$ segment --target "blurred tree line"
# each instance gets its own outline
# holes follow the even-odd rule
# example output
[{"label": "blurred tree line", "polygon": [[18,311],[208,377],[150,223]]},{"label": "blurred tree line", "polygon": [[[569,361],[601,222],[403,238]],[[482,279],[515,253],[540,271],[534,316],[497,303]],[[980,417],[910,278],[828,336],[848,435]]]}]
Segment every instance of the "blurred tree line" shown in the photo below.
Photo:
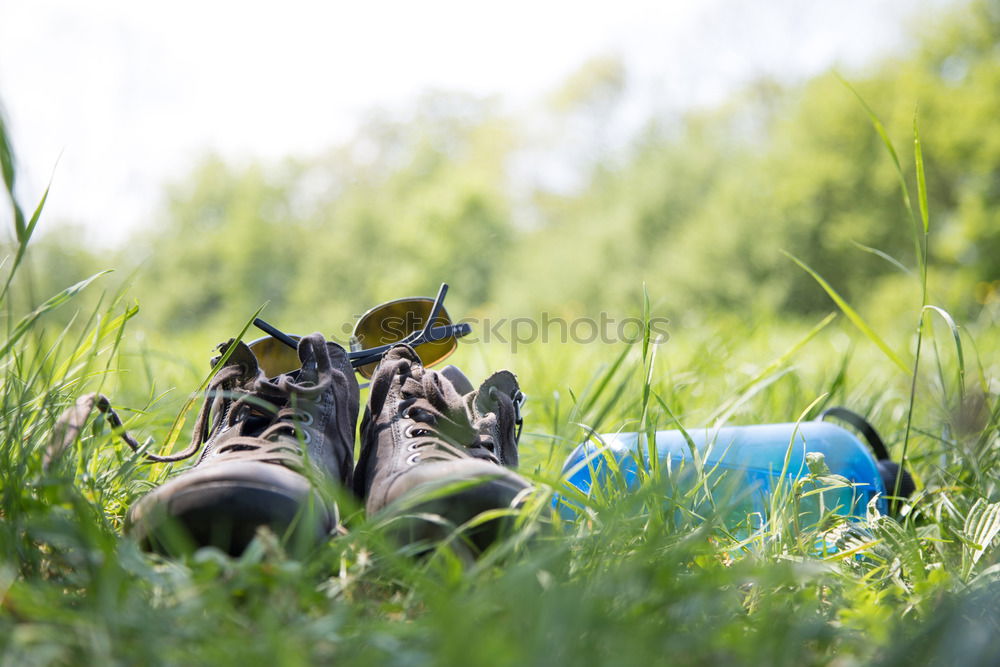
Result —
[{"label": "blurred tree line", "polygon": [[[134,267],[132,293],[141,303],[145,325],[176,331],[237,326],[266,301],[268,318],[291,330],[342,333],[339,325],[378,301],[414,294],[433,294],[441,280],[454,285],[450,302],[455,315],[636,312],[644,286],[668,314],[687,311],[807,315],[832,309],[826,295],[780,251],[802,258],[853,302],[891,308],[904,272],[867,248],[877,249],[912,269],[915,264],[912,232],[893,163],[857,98],[833,71],[796,86],[759,80],[716,109],[694,111],[681,118],[655,118],[623,149],[607,133],[627,91],[628,75],[614,58],[590,62],[547,100],[543,114],[529,119],[506,113],[500,101],[455,94],[426,94],[405,113],[372,116],[352,141],[317,155],[271,164],[236,163],[209,156],[181,182],[170,185],[161,218],[129,242],[116,266]],[[915,191],[912,163],[913,118],[916,110],[924,150],[931,216],[930,254],[936,300],[960,316],[969,316],[1000,287],[1000,31],[1000,0],[976,0],[943,16],[926,16],[909,52],[876,64],[849,83],[883,120]],[[36,279],[51,292],[110,260],[54,235],[35,253]]]}]

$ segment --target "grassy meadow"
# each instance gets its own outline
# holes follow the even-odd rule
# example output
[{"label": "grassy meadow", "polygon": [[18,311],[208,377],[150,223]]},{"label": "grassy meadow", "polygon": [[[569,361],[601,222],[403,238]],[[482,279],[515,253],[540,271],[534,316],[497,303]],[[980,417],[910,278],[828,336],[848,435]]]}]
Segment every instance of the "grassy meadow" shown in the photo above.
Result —
[{"label": "grassy meadow", "polygon": [[[127,428],[163,447],[179,406],[204,378],[207,362],[198,368],[166,340],[136,342],[130,335],[129,302],[107,296],[95,311],[80,311],[62,332],[47,327],[44,314],[10,322],[4,352],[0,595],[0,644],[4,664],[475,664],[905,664],[947,662],[990,665],[996,658],[998,534],[997,335],[990,312],[953,330],[942,320],[925,319],[919,369],[905,373],[844,315],[746,326],[738,318],[671,324],[669,339],[658,344],[528,343],[515,353],[503,343],[463,344],[452,360],[477,378],[496,366],[513,368],[529,396],[521,468],[544,489],[558,488],[561,462],[591,427],[604,432],[706,425],[720,419],[733,424],[784,422],[811,417],[824,405],[845,404],[870,417],[898,460],[904,448],[920,489],[899,520],[869,515],[864,538],[844,553],[816,554],[816,531],[792,531],[787,508],[778,510],[752,539],[736,539],[724,516],[705,512],[710,487],[665,499],[655,475],[633,494],[594,497],[579,521],[550,521],[541,507],[526,508],[518,531],[472,566],[463,565],[444,547],[425,560],[414,560],[385,540],[383,526],[366,522],[357,507],[343,503],[349,533],[296,560],[267,533],[239,560],[208,549],[178,561],[146,555],[120,533],[128,505],[167,474],[166,466],[144,465],[96,418],[69,453],[46,470],[41,462],[58,412],[86,390],[109,392],[127,417]],[[914,368],[918,311],[906,322],[876,334],[910,368]]]},{"label": "grassy meadow", "polygon": [[[914,55],[849,85],[828,75],[776,94],[783,106],[767,119],[767,141],[747,139],[732,108],[691,115],[678,131],[651,132],[620,169],[596,164],[582,193],[535,192],[529,208],[545,220],[512,224],[521,203],[501,188],[514,132],[506,120],[458,101],[457,115],[382,126],[372,162],[353,162],[350,145],[319,157],[245,169],[211,158],[169,191],[163,228],[138,236],[123,253],[86,252],[69,231],[45,236],[44,196],[29,205],[14,196],[17,171],[5,128],[0,125],[0,155],[12,212],[0,294],[0,665],[214,664],[511,665],[883,665],[1000,664],[1000,303],[997,169],[1000,148],[991,129],[999,88],[1000,10],[983,0],[950,18],[950,30],[926,35]],[[444,545],[418,560],[390,540],[383,522],[367,520],[354,499],[340,496],[346,532],[306,554],[295,554],[266,532],[237,560],[207,548],[177,560],[146,554],[122,533],[124,515],[139,496],[189,464],[148,465],[122,443],[104,418],[93,416],[69,450],[46,463],[58,415],[86,392],[104,392],[147,452],[179,451],[188,437],[214,344],[235,335],[264,302],[268,318],[290,332],[344,335],[353,315],[380,301],[434,291],[441,280],[450,282],[449,311],[479,327],[450,360],[477,381],[499,367],[514,370],[527,396],[520,471],[537,484],[538,495],[518,513],[513,534],[470,565]],[[583,508],[573,521],[549,514],[566,456],[592,433],[807,421],[836,404],[866,415],[918,483],[897,517],[827,515],[813,527],[798,524],[796,509],[823,474],[780,489],[752,531],[733,522],[726,494],[696,467],[692,484],[674,485],[665,469],[643,474],[638,489],[573,497]],[[587,322],[606,312],[638,323],[631,341],[613,340],[483,336],[486,320],[544,313]],[[965,58],[962,78],[939,66],[955,53]],[[597,69],[599,91],[613,89],[614,68]],[[767,106],[749,92],[750,121]],[[574,112],[600,106],[584,91]],[[330,184],[318,194],[297,189],[300,182]],[[838,538],[839,549],[816,548]]]}]

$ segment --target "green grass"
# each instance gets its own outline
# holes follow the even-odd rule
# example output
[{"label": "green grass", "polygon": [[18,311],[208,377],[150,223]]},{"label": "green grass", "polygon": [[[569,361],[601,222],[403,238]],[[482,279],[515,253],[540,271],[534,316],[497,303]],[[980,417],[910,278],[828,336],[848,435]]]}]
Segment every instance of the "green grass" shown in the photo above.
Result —
[{"label": "green grass", "polygon": [[[990,324],[996,313],[961,326],[927,301],[926,264],[918,261],[923,307],[910,322],[876,333],[855,309],[811,322],[769,321],[752,326],[721,315],[709,324],[689,325],[674,312],[670,340],[659,345],[533,344],[513,353],[503,344],[464,345],[452,360],[478,379],[497,367],[513,368],[529,396],[521,468],[546,493],[559,488],[561,463],[575,445],[596,432],[777,422],[810,418],[827,405],[841,404],[868,415],[898,460],[904,453],[921,488],[897,520],[872,513],[855,533],[832,515],[821,526],[842,531],[841,552],[817,554],[818,528],[796,526],[796,508],[811,486],[791,484],[774,497],[769,519],[751,534],[726,512],[727,496],[701,476],[690,486],[675,485],[664,470],[653,470],[634,493],[595,492],[577,521],[548,521],[540,505],[525,509],[517,531],[473,565],[463,564],[445,546],[419,561],[409,556],[347,500],[342,508],[349,532],[300,558],[289,557],[278,540],[266,533],[238,560],[207,549],[177,561],[144,554],[120,532],[127,507],[170,472],[167,466],[150,466],[122,445],[100,418],[51,467],[42,465],[56,416],[81,394],[99,390],[112,396],[129,430],[156,450],[171,441],[172,425],[208,371],[199,354],[162,334],[134,335],[136,309],[120,294],[82,309],[64,330],[51,330],[45,315],[54,308],[72,309],[80,292],[100,289],[100,276],[41,302],[37,310],[21,316],[5,300],[0,435],[0,652],[4,664],[281,664],[469,665],[654,664],[991,664],[999,659],[1000,403],[997,399],[999,334]],[[38,216],[19,216],[10,274],[17,270]],[[918,260],[926,258],[926,236],[917,237]],[[935,329],[926,313],[937,314],[946,326]],[[636,304],[636,314],[651,315],[649,304]],[[920,173],[920,213],[927,209]]]},{"label": "green grass", "polygon": [[[223,663],[270,660],[282,665],[338,661],[365,664],[703,664],[707,663],[782,664],[906,662],[910,646],[918,659],[995,656],[997,537],[997,409],[993,397],[976,390],[995,381],[989,357],[997,349],[995,332],[974,332],[982,377],[971,379],[968,394],[986,402],[971,425],[956,404],[954,358],[941,358],[942,372],[923,370],[917,381],[910,460],[922,488],[902,523],[875,516],[853,556],[818,556],[812,548],[816,535],[787,528],[794,488],[777,504],[774,523],[754,540],[740,543],[723,512],[711,514],[709,489],[663,497],[663,479],[654,474],[635,494],[610,493],[592,498],[584,519],[548,527],[528,516],[522,530],[470,569],[444,551],[416,562],[387,542],[380,526],[367,523],[354,507],[344,507],[350,533],[295,561],[272,539],[265,539],[238,561],[207,549],[179,562],[146,556],[119,533],[127,507],[165,474],[165,467],[139,464],[98,419],[56,467],[42,469],[43,453],[56,413],[76,396],[93,388],[112,389],[134,432],[163,443],[176,410],[135,391],[121,352],[128,338],[122,304],[111,304],[74,338],[33,333],[13,348],[5,367],[0,589],[0,644],[8,664]],[[541,345],[513,355],[500,348],[462,348],[456,361],[478,376],[488,367],[511,366],[531,395],[523,444],[524,471],[544,484],[555,482],[564,455],[594,427],[605,432],[639,428],[644,404],[651,429],[675,427],[671,413],[686,427],[700,426],[723,410],[734,423],[791,421],[827,396],[870,415],[899,457],[909,405],[909,379],[864,340],[845,345],[846,321],[835,321],[816,334],[808,323],[776,325],[745,332],[723,325],[711,331],[675,329],[672,339],[644,360],[641,347]],[[952,332],[941,331],[941,357]]]}]

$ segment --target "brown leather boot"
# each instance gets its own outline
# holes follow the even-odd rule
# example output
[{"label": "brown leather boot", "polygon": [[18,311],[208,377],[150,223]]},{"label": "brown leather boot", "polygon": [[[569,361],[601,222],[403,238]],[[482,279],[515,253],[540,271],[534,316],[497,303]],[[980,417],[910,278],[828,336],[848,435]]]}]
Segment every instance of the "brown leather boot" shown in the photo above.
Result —
[{"label": "brown leather boot", "polygon": [[[478,390],[453,366],[439,372],[423,368],[414,350],[402,344],[386,352],[373,376],[369,401],[361,426],[362,449],[354,480],[356,494],[365,499],[368,516],[396,517],[394,533],[408,543],[440,540],[485,511],[513,507],[531,486],[525,479],[508,469],[516,466],[522,395],[514,375],[508,371],[499,371],[486,380]],[[463,532],[463,541],[476,553],[494,542],[506,522],[493,519]]]},{"label": "brown leather boot", "polygon": [[301,339],[298,346],[301,369],[268,380],[260,370],[253,352],[241,342],[209,385],[189,449],[180,455],[152,459],[172,461],[192,455],[204,444],[199,462],[142,498],[128,512],[126,530],[154,550],[174,551],[192,546],[214,545],[233,554],[241,553],[262,525],[270,527],[279,537],[294,538],[297,545],[312,545],[325,538],[339,526],[336,507],[319,488],[331,480],[349,489],[353,471],[354,434],[359,404],[359,387],[344,349],[316,334]]}]

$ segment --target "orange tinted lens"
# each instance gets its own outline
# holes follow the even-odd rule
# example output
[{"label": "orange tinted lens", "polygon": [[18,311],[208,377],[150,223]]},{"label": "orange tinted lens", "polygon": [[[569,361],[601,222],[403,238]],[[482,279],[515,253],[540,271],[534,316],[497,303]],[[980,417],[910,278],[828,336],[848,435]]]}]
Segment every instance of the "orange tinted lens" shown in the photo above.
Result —
[{"label": "orange tinted lens", "polygon": [[[301,365],[297,351],[272,337],[268,336],[249,342],[248,346],[257,358],[260,367],[268,378],[299,369]],[[298,342],[300,337],[293,335],[289,336]]]},{"label": "orange tinted lens", "polygon": [[[434,300],[429,298],[410,298],[389,302],[376,307],[364,314],[359,320],[354,330],[354,339],[361,349],[368,349],[397,342],[415,332],[423,329],[429,318]],[[421,344],[415,350],[425,366],[431,366],[439,362],[451,354],[457,346],[457,340],[453,338]],[[445,309],[441,308],[434,322],[433,327],[445,326],[452,323]],[[378,363],[372,363],[356,369],[365,378],[370,378]]]}]

